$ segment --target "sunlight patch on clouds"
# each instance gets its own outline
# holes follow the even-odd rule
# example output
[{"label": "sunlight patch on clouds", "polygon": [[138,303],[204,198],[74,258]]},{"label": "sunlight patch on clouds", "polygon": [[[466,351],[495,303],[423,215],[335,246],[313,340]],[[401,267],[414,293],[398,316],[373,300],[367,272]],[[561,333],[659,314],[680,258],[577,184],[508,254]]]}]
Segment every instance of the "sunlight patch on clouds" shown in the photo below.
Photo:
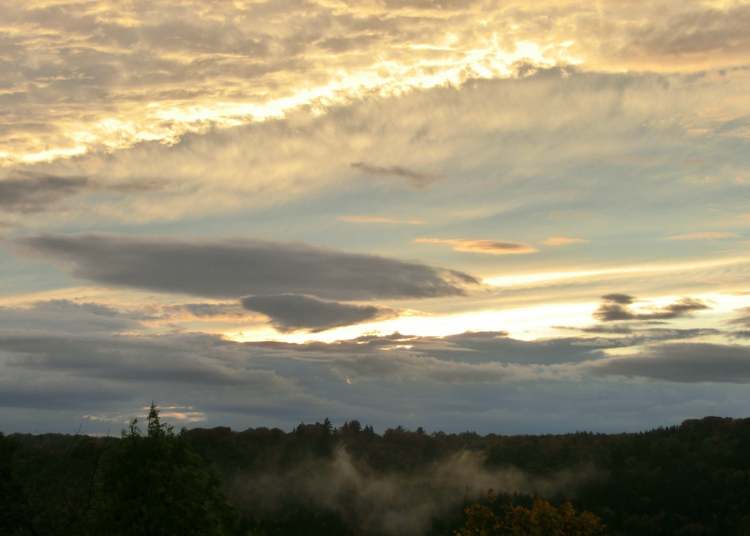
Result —
[{"label": "sunlight patch on clouds", "polygon": [[750,258],[729,258],[706,261],[692,261],[669,263],[656,263],[604,268],[594,268],[586,270],[564,271],[529,273],[522,273],[511,275],[490,276],[483,279],[483,283],[491,286],[502,287],[534,286],[546,284],[552,284],[566,280],[588,278],[603,276],[629,276],[641,274],[652,274],[696,270],[721,267],[742,264],[748,262]]},{"label": "sunlight patch on clouds", "polygon": [[[260,327],[256,329],[225,332],[223,337],[237,342],[278,341],[300,344],[313,341],[328,343],[371,335],[384,336],[397,332],[408,336],[441,337],[468,332],[501,331],[515,339],[529,341],[565,335],[570,329],[583,328],[596,324],[594,314],[599,304],[596,300],[583,302],[555,303],[503,309],[488,309],[441,315],[410,311],[397,318],[334,329],[318,333],[280,333],[269,328]],[[692,317],[680,318],[671,321],[670,325],[683,328],[722,328],[728,318],[741,308],[750,306],[750,295],[729,294],[717,292],[697,293],[690,298],[708,304],[709,308]],[[686,297],[679,295],[663,295],[639,298],[632,308],[636,312],[646,312],[675,303]]]},{"label": "sunlight patch on clouds", "polygon": [[339,340],[351,339],[365,335],[386,335],[396,332],[416,336],[445,336],[458,334],[470,331],[507,331],[511,337],[523,340],[532,340],[556,334],[556,325],[584,326],[591,322],[591,316],[598,303],[590,303],[577,303],[557,304],[502,310],[481,310],[449,315],[433,315],[415,312],[404,316],[379,322],[366,323],[334,329],[319,333],[296,333],[284,334],[264,329],[226,333],[225,338],[239,342],[274,340],[296,343],[311,341],[333,342]]},{"label": "sunlight patch on clouds", "polygon": [[204,133],[213,128],[223,128],[283,118],[290,112],[304,107],[315,113],[323,113],[328,107],[348,103],[366,96],[388,97],[401,95],[416,90],[442,86],[457,86],[469,79],[509,78],[517,75],[519,62],[543,68],[560,64],[573,65],[581,61],[566,54],[567,46],[543,45],[519,40],[511,49],[501,45],[495,33],[476,48],[462,50],[460,43],[448,54],[436,58],[420,59],[411,57],[383,60],[352,70],[334,69],[327,83],[312,87],[292,87],[290,95],[275,97],[270,88],[260,94],[268,96],[247,101],[227,100],[211,94],[201,98],[171,102],[156,99],[143,106],[121,106],[116,115],[106,115],[94,121],[79,121],[73,117],[65,117],[59,123],[51,119],[57,128],[55,135],[60,146],[50,147],[51,141],[47,136],[37,134],[27,137],[21,147],[3,147],[0,139],[0,166],[37,163],[78,156],[97,149],[108,151],[126,149],[144,141],[160,141],[166,144],[174,144],[186,133]]}]

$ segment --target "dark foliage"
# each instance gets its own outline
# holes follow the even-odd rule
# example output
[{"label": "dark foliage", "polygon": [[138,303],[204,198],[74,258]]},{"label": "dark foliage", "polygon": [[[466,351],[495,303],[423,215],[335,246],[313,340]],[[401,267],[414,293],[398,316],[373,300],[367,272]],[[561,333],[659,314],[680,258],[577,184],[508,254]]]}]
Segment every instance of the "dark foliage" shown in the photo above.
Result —
[{"label": "dark foliage", "polygon": [[34,528],[31,522],[32,515],[23,488],[14,475],[11,464],[17,447],[16,441],[5,437],[0,432],[0,534],[11,536],[18,536],[34,534]]},{"label": "dark foliage", "polygon": [[220,491],[218,479],[206,468],[205,462],[189,447],[182,434],[176,436],[171,427],[160,422],[156,408],[152,404],[148,417],[147,435],[142,436],[134,419],[120,441],[103,453],[94,482],[94,493],[89,525],[93,534],[167,536],[172,535],[219,536],[233,533],[232,515]]},{"label": "dark foliage", "polygon": [[510,497],[498,498],[490,491],[485,499],[466,508],[464,525],[455,532],[455,536],[515,536],[519,535],[538,536],[605,536],[606,528],[598,517],[589,512],[577,513],[570,502],[565,502],[557,508],[545,499],[537,498],[528,506],[520,505]]},{"label": "dark foliage", "polygon": [[[335,430],[330,422],[302,425],[287,433],[278,429],[258,428],[236,433],[227,428],[197,429],[175,434],[157,420],[143,436],[133,427],[122,439],[53,435],[0,437],[0,533],[13,535],[122,534],[362,534],[374,531],[365,527],[355,496],[336,496],[334,501],[312,501],[302,481],[316,478],[314,468],[334,462],[343,450],[366,478],[427,473],[439,461],[459,452],[481,452],[488,471],[514,467],[530,478],[543,478],[585,466],[594,467],[596,476],[536,499],[528,496],[498,494],[491,504],[467,496],[449,503],[455,506],[431,512],[431,522],[421,531],[428,534],[451,534],[466,526],[465,508],[489,508],[496,520],[513,511],[519,520],[566,518],[575,521],[587,511],[601,520],[611,535],[708,535],[737,536],[750,534],[750,421],[711,417],[642,433],[609,435],[585,433],[548,436],[516,436],[432,433],[394,428],[380,434],[354,420]],[[282,488],[271,493],[272,478],[285,474]],[[416,508],[405,495],[403,508]],[[237,514],[237,523],[224,496]],[[320,482],[323,491],[329,483]]]}]

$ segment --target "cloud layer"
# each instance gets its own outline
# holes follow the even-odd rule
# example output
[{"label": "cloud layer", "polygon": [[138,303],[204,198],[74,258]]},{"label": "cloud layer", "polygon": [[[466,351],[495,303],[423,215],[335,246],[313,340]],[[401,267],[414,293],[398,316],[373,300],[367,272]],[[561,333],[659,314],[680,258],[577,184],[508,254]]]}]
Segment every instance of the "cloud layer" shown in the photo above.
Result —
[{"label": "cloud layer", "polygon": [[125,4],[101,0],[86,3],[38,1],[9,6],[2,14],[3,26],[9,28],[0,45],[12,60],[0,62],[4,83],[2,101],[10,111],[0,125],[0,160],[31,161],[76,155],[89,150],[122,148],[149,139],[172,141],[187,131],[202,131],[209,124],[225,125],[276,117],[297,106],[321,107],[374,93],[391,94],[470,79],[512,76],[517,62],[550,67],[573,62],[604,70],[688,70],[708,66],[719,68],[745,63],[750,46],[746,31],[750,7],[743,1],[685,3],[661,0],[647,6],[608,0],[590,6],[572,2],[496,2],[489,0],[456,3],[308,1],[303,4],[239,2],[207,5],[194,0],[180,5],[165,1]]},{"label": "cloud layer", "polygon": [[[235,342],[213,335],[183,332],[153,334],[148,327],[152,317],[92,303],[57,301],[0,309],[0,413],[9,427],[57,430],[84,417],[88,431],[102,431],[118,426],[153,398],[167,405],[190,407],[190,416],[204,424],[227,424],[238,427],[273,422],[287,426],[328,416],[337,422],[356,417],[380,427],[401,424],[453,430],[496,430],[501,423],[507,431],[537,431],[588,429],[610,430],[635,429],[648,423],[670,422],[705,412],[734,413],[749,400],[746,387],[750,380],[750,360],[746,347],[685,341],[708,334],[677,329],[649,328],[586,333],[570,337],[522,341],[501,332],[472,332],[446,337],[419,337],[395,333],[333,342],[290,343],[275,341]],[[23,425],[29,408],[35,408],[35,418]],[[283,305],[277,319],[287,320]],[[722,392],[710,387],[718,382],[724,386]],[[615,355],[627,349],[630,355]]]},{"label": "cloud layer", "polygon": [[639,377],[676,382],[703,382],[746,383],[750,382],[750,347],[701,343],[684,343],[657,346],[637,355],[610,359],[595,368],[597,373]]},{"label": "cloud layer", "polygon": [[312,247],[307,245],[252,241],[202,241],[146,239],[101,235],[56,236],[47,235],[20,239],[18,243],[38,254],[71,264],[74,276],[103,284],[220,298],[250,295],[309,294],[322,298],[349,300],[420,298],[463,295],[466,287],[478,284],[478,280],[468,274],[371,255],[354,254]]}]

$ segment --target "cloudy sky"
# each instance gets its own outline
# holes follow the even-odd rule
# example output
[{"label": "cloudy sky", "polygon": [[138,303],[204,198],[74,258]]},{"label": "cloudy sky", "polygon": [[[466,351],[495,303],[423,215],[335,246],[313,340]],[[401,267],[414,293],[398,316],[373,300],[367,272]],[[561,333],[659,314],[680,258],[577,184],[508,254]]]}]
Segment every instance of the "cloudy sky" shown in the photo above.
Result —
[{"label": "cloudy sky", "polygon": [[32,0],[5,3],[0,14],[0,430],[115,433],[153,399],[178,426],[293,426],[302,421],[359,419],[380,429],[390,426],[503,433],[637,430],[707,415],[746,416],[750,406],[750,2],[742,0],[571,1],[463,0],[148,0]]}]

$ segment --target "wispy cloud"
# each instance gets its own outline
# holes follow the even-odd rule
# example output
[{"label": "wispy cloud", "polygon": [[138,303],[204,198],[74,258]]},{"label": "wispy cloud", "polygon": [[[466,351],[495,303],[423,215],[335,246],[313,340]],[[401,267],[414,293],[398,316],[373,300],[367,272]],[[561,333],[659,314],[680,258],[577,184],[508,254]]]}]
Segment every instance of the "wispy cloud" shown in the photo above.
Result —
[{"label": "wispy cloud", "polygon": [[88,181],[84,178],[75,177],[69,178],[49,176],[28,176],[11,179],[0,180],[0,209],[6,211],[28,213],[47,210],[65,198],[77,194],[87,186]]},{"label": "wispy cloud", "polygon": [[581,238],[574,237],[562,236],[551,236],[543,241],[542,243],[547,246],[556,247],[566,246],[576,244],[585,243],[589,241]]},{"label": "wispy cloud", "polygon": [[367,224],[391,224],[396,225],[400,224],[407,225],[423,225],[425,222],[419,219],[403,219],[371,215],[346,215],[337,217],[337,220],[350,223]]},{"label": "wispy cloud", "polygon": [[417,238],[414,243],[445,245],[451,246],[454,251],[494,255],[527,254],[538,251],[531,245],[515,242],[478,239],[453,239],[431,238]]},{"label": "wispy cloud", "polygon": [[684,298],[675,302],[662,307],[653,307],[637,310],[633,310],[630,306],[635,302],[635,298],[626,294],[609,294],[602,297],[603,303],[594,313],[594,317],[602,322],[636,320],[641,321],[664,320],[673,319],[687,316],[694,312],[709,309],[708,305],[698,300],[690,298]]},{"label": "wispy cloud", "polygon": [[438,175],[434,174],[417,171],[401,166],[385,166],[362,162],[353,162],[351,166],[364,172],[371,175],[388,176],[406,179],[415,187],[422,188],[428,186],[440,178]]},{"label": "wispy cloud", "polygon": [[674,235],[668,237],[669,240],[683,241],[702,240],[716,240],[734,238],[738,236],[736,233],[729,232],[708,231],[704,232],[698,232]]}]

